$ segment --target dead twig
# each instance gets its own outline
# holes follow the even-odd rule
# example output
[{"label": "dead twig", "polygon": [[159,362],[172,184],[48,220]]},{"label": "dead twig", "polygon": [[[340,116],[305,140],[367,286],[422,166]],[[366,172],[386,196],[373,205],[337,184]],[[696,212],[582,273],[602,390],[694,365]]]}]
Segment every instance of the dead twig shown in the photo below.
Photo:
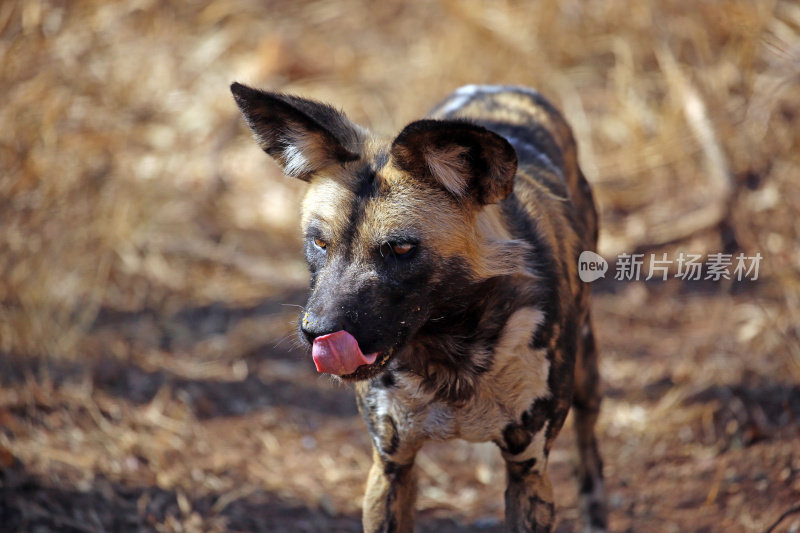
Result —
[{"label": "dead twig", "polygon": [[789,509],[782,513],[780,517],[765,530],[765,533],[770,533],[775,530],[776,527],[786,518],[791,515],[796,513],[800,513],[800,504]]},{"label": "dead twig", "polygon": [[699,91],[682,71],[667,44],[663,42],[654,50],[659,65],[663,72],[669,88],[681,102],[685,120],[700,146],[703,154],[709,192],[707,196],[709,200],[705,205],[678,216],[673,216],[650,227],[648,233],[651,244],[663,244],[684,239],[700,231],[717,225],[728,215],[730,203],[733,196],[733,186],[726,157],[715,131],[706,105]]}]

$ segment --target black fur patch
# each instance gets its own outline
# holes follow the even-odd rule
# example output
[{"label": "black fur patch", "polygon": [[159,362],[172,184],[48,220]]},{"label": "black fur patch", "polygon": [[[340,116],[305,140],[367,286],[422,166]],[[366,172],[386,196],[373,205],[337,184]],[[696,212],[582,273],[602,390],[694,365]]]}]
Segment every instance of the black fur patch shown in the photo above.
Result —
[{"label": "black fur patch", "polygon": [[403,464],[392,461],[386,461],[383,463],[384,469],[383,467],[384,474],[390,477],[403,476],[407,476],[410,472],[413,467],[413,464]]},{"label": "black fur patch", "polygon": [[592,492],[594,488],[594,479],[592,475],[588,474],[583,477],[581,482],[580,491],[581,494],[588,494]]},{"label": "black fur patch", "polygon": [[358,229],[365,215],[367,200],[376,196],[378,189],[378,181],[373,167],[369,164],[363,164],[356,172],[357,179],[356,184],[355,194],[345,219],[349,222],[346,227],[345,233],[338,244],[339,248],[345,251],[345,258],[349,263],[352,259],[352,244]]},{"label": "black fur patch", "polygon": [[531,441],[533,436],[532,432],[517,424],[508,424],[503,431],[503,441],[504,445],[502,449],[511,455],[516,455],[523,452],[527,448]]},{"label": "black fur patch", "polygon": [[522,462],[507,462],[507,468],[509,481],[518,483],[524,480],[524,479],[534,468],[537,462],[536,458],[532,458]]},{"label": "black fur patch", "polygon": [[534,434],[540,431],[546,422],[552,418],[554,409],[554,402],[552,398],[548,397],[535,400],[532,406],[522,414],[521,421],[521,425],[528,431]]},{"label": "black fur patch", "polygon": [[494,360],[493,350],[509,317],[517,309],[535,304],[534,295],[528,295],[524,289],[508,284],[508,280],[490,279],[479,283],[471,282],[465,266],[453,260],[444,270],[449,272],[448,281],[430,299],[438,304],[431,311],[431,318],[416,335],[415,349],[405,354],[406,363],[402,368],[424,377],[423,388],[435,394],[437,400],[459,405],[472,397],[481,375],[490,369]]},{"label": "black fur patch", "polygon": [[516,238],[523,239],[532,244],[532,249],[526,258],[526,267],[540,278],[542,283],[538,284],[535,300],[537,307],[543,312],[545,321],[537,330],[531,341],[531,347],[535,349],[547,348],[554,333],[553,328],[560,320],[561,312],[557,289],[559,285],[558,272],[552,247],[543,237],[515,195],[511,195],[500,204],[505,218],[509,223],[512,236]]},{"label": "black fur patch", "polygon": [[379,381],[382,386],[387,389],[392,388],[396,386],[396,379],[394,375],[391,371],[386,371],[380,376]]},{"label": "black fur patch", "polygon": [[[524,123],[520,125],[494,121],[483,120],[478,123],[490,130],[506,138],[517,151],[521,164],[531,165],[538,168],[549,169],[561,169],[563,164],[563,157],[550,132],[537,123]],[[551,163],[553,167],[545,166],[541,156]],[[561,187],[561,196],[567,196],[566,187]]]},{"label": "black fur patch", "polygon": [[390,456],[394,455],[397,451],[400,443],[400,439],[394,419],[388,415],[382,415],[380,422],[380,426],[378,434],[380,441],[380,448],[383,454]]},{"label": "black fur patch", "polygon": [[595,528],[602,530],[606,529],[607,523],[603,506],[600,502],[594,501],[589,504],[588,514],[590,518],[591,525]]},{"label": "black fur patch", "polygon": [[[555,515],[555,506],[553,502],[549,502],[542,499],[536,496],[530,496],[528,500],[529,505],[532,511],[538,507],[544,507],[549,516],[548,523],[549,524],[551,523]],[[544,526],[546,524],[540,524]]]}]

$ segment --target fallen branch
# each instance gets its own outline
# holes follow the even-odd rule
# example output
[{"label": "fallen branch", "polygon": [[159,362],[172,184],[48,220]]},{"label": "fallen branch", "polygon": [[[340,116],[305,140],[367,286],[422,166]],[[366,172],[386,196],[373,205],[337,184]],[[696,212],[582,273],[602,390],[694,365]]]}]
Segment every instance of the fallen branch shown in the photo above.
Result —
[{"label": "fallen branch", "polygon": [[792,514],[800,513],[800,505],[791,508],[787,510],[771,525],[765,530],[765,533],[771,533],[784,519]]}]

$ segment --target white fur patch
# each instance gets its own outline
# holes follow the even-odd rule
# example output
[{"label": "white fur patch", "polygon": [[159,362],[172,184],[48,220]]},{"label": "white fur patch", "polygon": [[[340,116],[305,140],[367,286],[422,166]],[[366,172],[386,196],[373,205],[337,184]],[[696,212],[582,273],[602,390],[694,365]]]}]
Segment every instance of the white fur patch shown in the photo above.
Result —
[{"label": "white fur patch", "polygon": [[514,401],[505,407],[510,410],[514,417],[518,417],[531,406],[534,400],[550,394],[547,384],[550,363],[546,355],[546,350],[538,350],[531,348],[530,344],[534,334],[545,320],[544,314],[539,308],[527,307],[518,310],[510,317],[495,348],[494,363],[490,373],[492,385],[497,387],[493,392],[498,395],[506,395]]},{"label": "white fur patch", "polygon": [[436,109],[435,115],[446,115],[458,110],[470,102],[476,96],[483,94],[494,94],[506,92],[513,92],[526,94],[531,96],[538,97],[539,93],[535,90],[524,86],[506,85],[481,85],[469,84],[459,88],[446,99],[442,106]]},{"label": "white fur patch", "polygon": [[502,334],[495,348],[495,353],[503,353],[517,351],[526,351],[528,347],[533,334],[544,321],[545,317],[543,312],[539,309],[534,307],[525,307],[518,310],[509,317]]},{"label": "white fur patch", "polygon": [[437,111],[438,113],[445,114],[458,110],[469,102],[476,93],[479,86],[469,84],[471,85],[466,85],[459,88],[452,94],[445,105]]},{"label": "white fur patch", "polygon": [[487,93],[492,94],[504,92],[520,92],[534,96],[539,96],[539,92],[526,86],[508,85],[479,85],[469,84],[459,88],[455,92],[456,94],[473,95],[479,93]]},{"label": "white fur patch", "polygon": [[495,94],[507,92],[512,93],[521,93],[536,97],[540,94],[535,90],[524,86],[508,85],[481,85],[469,84],[459,88],[446,99],[442,106],[436,109],[434,114],[438,116],[445,115],[455,112],[469,103],[473,98],[482,94]]},{"label": "white fur patch", "polygon": [[[494,360],[491,368],[481,379],[478,394],[462,407],[456,408],[434,402],[423,408],[416,425],[427,438],[446,439],[457,437],[473,442],[491,441],[501,438],[503,428],[510,422],[519,422],[523,413],[530,408],[534,401],[549,394],[547,383],[549,364],[545,350],[534,350],[529,345],[534,334],[544,320],[544,314],[538,308],[528,307],[516,311],[509,319],[494,350]],[[418,392],[418,388],[412,385],[413,392]]]},{"label": "white fur patch", "polygon": [[284,163],[284,172],[288,175],[294,177],[308,173],[311,169],[308,159],[304,156],[300,148],[295,145],[288,145],[285,149],[282,156]]},{"label": "white fur patch", "polygon": [[440,113],[445,114],[449,113],[458,109],[465,105],[471,98],[469,95],[457,93],[455,96],[451,97],[444,107],[439,110]]},{"label": "white fur patch", "polygon": [[294,136],[284,139],[286,146],[280,158],[284,168],[284,173],[291,177],[297,177],[315,172],[329,165],[333,162],[331,158],[325,150],[324,141],[314,134],[307,134]]},{"label": "white fur patch", "polygon": [[[530,347],[530,342],[537,330],[544,321],[544,313],[537,308],[527,307],[515,312],[509,319],[494,350],[494,358],[492,367],[482,379],[478,395],[463,409],[458,413],[461,437],[471,441],[494,440],[499,438],[503,427],[510,422],[519,422],[523,413],[530,408],[534,401],[550,394],[547,384],[549,364],[545,350],[536,350]],[[489,420],[494,426],[487,427]]]}]

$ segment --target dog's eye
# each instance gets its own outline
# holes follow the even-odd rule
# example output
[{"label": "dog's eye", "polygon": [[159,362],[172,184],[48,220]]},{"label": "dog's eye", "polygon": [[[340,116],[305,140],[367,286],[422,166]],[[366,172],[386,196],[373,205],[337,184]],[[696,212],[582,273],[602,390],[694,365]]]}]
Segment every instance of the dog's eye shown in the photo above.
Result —
[{"label": "dog's eye", "polygon": [[414,249],[414,245],[409,243],[391,243],[392,249],[395,255],[401,256],[405,255],[409,253]]},{"label": "dog's eye", "polygon": [[323,250],[327,249],[327,242],[319,238],[315,238],[314,240],[314,244],[319,248]]}]

